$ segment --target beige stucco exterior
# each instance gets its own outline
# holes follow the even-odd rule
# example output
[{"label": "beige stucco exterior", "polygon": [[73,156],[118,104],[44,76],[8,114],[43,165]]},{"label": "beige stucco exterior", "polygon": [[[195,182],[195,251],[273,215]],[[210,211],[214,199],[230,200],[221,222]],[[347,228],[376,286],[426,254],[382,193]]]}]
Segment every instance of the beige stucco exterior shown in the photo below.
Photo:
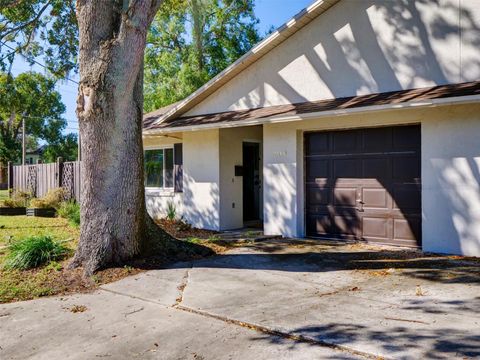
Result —
[{"label": "beige stucco exterior", "polygon": [[477,138],[480,133],[480,104],[451,106],[418,110],[401,110],[291,122],[278,124],[264,125],[264,230],[266,234],[282,234],[287,236],[304,237],[304,218],[303,133],[307,131],[339,129],[420,123],[421,127],[422,154],[421,158],[422,180],[422,229],[423,247],[424,251],[455,253],[476,256],[480,256],[480,146]]},{"label": "beige stucco exterior", "polygon": [[[444,101],[408,105],[402,110],[399,106],[366,108],[325,114],[307,114],[308,119],[299,116],[286,119],[263,119],[263,125],[243,126],[230,122],[208,130],[199,127],[185,128],[183,133],[168,133],[176,138],[153,137],[151,133],[144,137],[145,147],[183,142],[184,164],[184,193],[147,192],[147,204],[153,216],[163,216],[168,202],[177,203],[179,213],[194,226],[218,230],[242,228],[242,178],[234,176],[234,167],[242,163],[242,141],[253,141],[262,143],[262,185],[264,230],[266,234],[301,237],[305,235],[304,216],[303,133],[307,131],[341,129],[421,123],[422,218],[422,233],[423,249],[428,251],[480,256],[480,103],[477,97],[468,100],[469,104],[457,104]],[[187,115],[204,114],[374,93],[444,84],[453,84],[480,80],[480,8],[478,0],[398,1],[370,0],[342,0],[237,75],[218,90],[188,111]]]},{"label": "beige stucco exterior", "polygon": [[339,2],[275,48],[188,112],[187,115],[202,114],[334,98],[476,80],[480,79],[480,58],[478,51],[480,44],[480,7],[477,0],[401,1],[369,0],[344,1]]}]

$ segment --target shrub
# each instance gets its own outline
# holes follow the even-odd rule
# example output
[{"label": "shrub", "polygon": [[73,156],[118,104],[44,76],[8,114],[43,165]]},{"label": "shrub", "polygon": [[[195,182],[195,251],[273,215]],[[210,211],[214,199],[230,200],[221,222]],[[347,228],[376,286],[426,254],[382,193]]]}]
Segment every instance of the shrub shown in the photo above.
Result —
[{"label": "shrub", "polygon": [[175,220],[176,216],[176,209],[174,204],[172,203],[174,202],[168,202],[167,207],[167,219],[171,221]]},{"label": "shrub", "polygon": [[61,217],[67,219],[72,226],[78,227],[80,224],[80,207],[78,203],[72,200],[67,202],[63,202],[60,206],[57,211],[57,214]]},{"label": "shrub", "polygon": [[22,207],[26,207],[27,203],[30,198],[30,194],[26,192],[21,191],[17,191],[12,193],[11,197],[7,199],[5,199],[0,203],[0,207],[17,208]]},{"label": "shrub", "polygon": [[51,261],[60,260],[70,253],[70,250],[61,243],[61,242],[53,240],[51,236],[31,236],[14,242],[7,247],[7,255],[4,262],[4,268],[9,269],[18,269],[23,270],[37,267],[50,262]]},{"label": "shrub", "polygon": [[56,188],[48,191],[46,195],[41,198],[35,198],[30,201],[30,208],[53,208],[58,209],[64,201],[66,193],[63,188]]}]

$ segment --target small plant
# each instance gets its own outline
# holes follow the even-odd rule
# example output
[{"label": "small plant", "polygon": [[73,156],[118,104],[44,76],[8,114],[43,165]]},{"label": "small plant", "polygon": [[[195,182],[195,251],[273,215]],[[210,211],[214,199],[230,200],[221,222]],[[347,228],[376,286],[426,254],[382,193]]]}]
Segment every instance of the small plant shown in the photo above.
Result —
[{"label": "small plant", "polygon": [[221,240],[220,236],[216,235],[213,235],[209,236],[207,240],[210,242],[213,242]]},{"label": "small plant", "polygon": [[3,265],[5,269],[16,269],[23,270],[37,267],[44,264],[61,259],[70,253],[70,250],[61,243],[61,242],[53,240],[51,236],[31,236],[10,244],[7,249],[7,255]]},{"label": "small plant", "polygon": [[174,221],[176,217],[176,210],[175,206],[173,202],[168,202],[167,207],[167,214],[166,218],[171,221]]},{"label": "small plant", "polygon": [[57,214],[61,217],[67,219],[72,226],[77,227],[80,225],[80,206],[76,201],[72,200],[65,202],[64,201],[57,210]]},{"label": "small plant", "polygon": [[190,243],[197,244],[201,243],[203,241],[199,238],[195,237],[189,237],[185,240]]},{"label": "small plant", "polygon": [[30,208],[50,208],[59,209],[61,205],[64,201],[66,193],[63,188],[56,188],[48,191],[46,195],[40,198],[35,198],[30,201]]}]

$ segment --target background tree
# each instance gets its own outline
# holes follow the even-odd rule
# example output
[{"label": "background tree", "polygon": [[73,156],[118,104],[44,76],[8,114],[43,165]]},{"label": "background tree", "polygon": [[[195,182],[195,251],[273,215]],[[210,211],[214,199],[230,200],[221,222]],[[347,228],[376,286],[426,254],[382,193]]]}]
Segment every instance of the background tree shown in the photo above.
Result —
[{"label": "background tree", "polygon": [[65,107],[61,100],[61,96],[55,89],[55,81],[41,74],[33,72],[20,73],[16,78],[8,74],[0,73],[0,162],[4,164],[9,161],[18,161],[21,157],[21,143],[22,117],[26,122],[26,134],[28,134],[29,142],[38,144],[38,140],[42,140],[48,143],[57,143],[62,137],[62,131],[66,125],[66,121],[61,117],[65,111]]},{"label": "background tree", "polygon": [[145,83],[144,88],[145,102],[144,107],[145,111],[150,111],[177,101],[186,97],[237,59],[251,48],[260,38],[256,28],[258,21],[254,14],[254,0],[165,0],[154,20],[147,37],[147,46],[145,54]]},{"label": "background tree", "polygon": [[62,157],[64,161],[74,161],[78,159],[78,138],[76,134],[70,133],[63,136],[56,141],[46,144],[44,151],[42,155],[42,161],[46,163],[51,162],[55,162],[58,157]]},{"label": "background tree", "polygon": [[78,28],[76,22],[74,0],[0,0],[0,69],[5,71],[10,69],[16,55],[22,55],[26,61],[33,65],[37,57],[41,57],[50,73],[60,78],[64,77],[71,71],[76,69],[78,46]]}]

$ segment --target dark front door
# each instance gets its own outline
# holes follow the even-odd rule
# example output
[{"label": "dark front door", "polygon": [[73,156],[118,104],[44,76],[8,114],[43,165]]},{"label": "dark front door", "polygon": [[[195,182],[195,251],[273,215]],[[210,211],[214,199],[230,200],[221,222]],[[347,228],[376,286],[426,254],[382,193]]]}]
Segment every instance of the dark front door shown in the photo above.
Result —
[{"label": "dark front door", "polygon": [[260,206],[260,170],[259,166],[260,162],[260,149],[258,143],[243,142],[243,217],[244,221],[252,221],[261,219],[259,210]]},{"label": "dark front door", "polygon": [[309,133],[305,133],[306,201],[305,215],[307,236],[325,238],[365,240],[371,242],[408,246],[421,246],[421,178],[420,149],[420,126],[414,125]]}]

